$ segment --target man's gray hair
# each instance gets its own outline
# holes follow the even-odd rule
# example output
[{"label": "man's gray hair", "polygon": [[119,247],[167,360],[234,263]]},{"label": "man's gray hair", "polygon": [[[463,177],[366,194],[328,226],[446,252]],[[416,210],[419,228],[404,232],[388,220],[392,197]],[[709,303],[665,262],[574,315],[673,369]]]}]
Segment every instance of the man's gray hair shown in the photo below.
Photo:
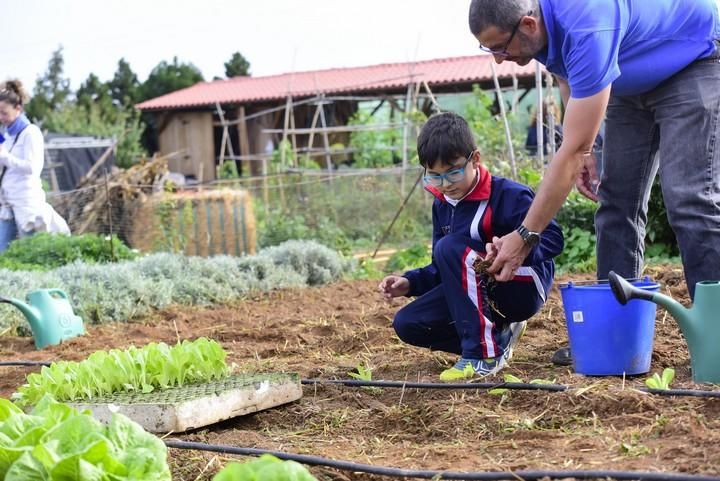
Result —
[{"label": "man's gray hair", "polygon": [[469,11],[469,26],[473,35],[477,35],[493,25],[503,31],[511,31],[522,17],[532,11],[534,16],[540,16],[538,0],[472,0]]}]

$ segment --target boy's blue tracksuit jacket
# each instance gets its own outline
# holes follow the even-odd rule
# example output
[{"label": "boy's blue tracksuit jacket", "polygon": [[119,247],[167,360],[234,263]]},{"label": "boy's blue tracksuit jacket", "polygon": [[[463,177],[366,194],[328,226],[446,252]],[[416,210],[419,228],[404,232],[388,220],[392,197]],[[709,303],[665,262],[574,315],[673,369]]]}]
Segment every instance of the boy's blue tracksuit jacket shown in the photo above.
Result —
[{"label": "boy's blue tracksuit jacket", "polygon": [[[440,285],[442,281],[436,258],[436,246],[440,240],[450,235],[469,245],[468,254],[485,256],[485,244],[492,241],[493,237],[502,237],[520,226],[526,215],[534,195],[529,187],[501,177],[493,177],[484,167],[479,167],[479,181],[472,191],[454,207],[437,189],[426,187],[436,198],[432,208],[433,230],[433,262],[425,267],[409,271],[403,274],[410,282],[409,296],[419,296]],[[522,295],[518,296],[530,282],[541,301],[540,305],[546,300],[554,275],[554,263],[552,259],[562,251],[564,242],[561,228],[554,220],[541,234],[539,243],[529,254],[513,280],[505,284],[501,290],[508,293],[495,301],[507,305],[523,302]],[[458,256],[457,263],[458,270],[465,268],[466,260]],[[457,295],[469,295],[465,292],[458,291]],[[446,299],[449,304],[454,299]],[[516,321],[525,319],[512,319]]]}]

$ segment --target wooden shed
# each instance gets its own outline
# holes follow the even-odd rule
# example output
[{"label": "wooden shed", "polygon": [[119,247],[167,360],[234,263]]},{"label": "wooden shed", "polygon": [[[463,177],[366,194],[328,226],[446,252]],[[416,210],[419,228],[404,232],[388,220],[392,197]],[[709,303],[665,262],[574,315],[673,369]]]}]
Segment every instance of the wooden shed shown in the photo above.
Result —
[{"label": "wooden shed", "polygon": [[192,177],[201,182],[215,180],[219,163],[227,159],[234,159],[241,175],[266,173],[267,161],[282,140],[291,140],[294,151],[315,157],[319,164],[332,168],[330,146],[336,143],[346,144],[349,137],[347,123],[362,101],[378,100],[385,102],[401,116],[415,109],[430,114],[434,94],[469,93],[475,84],[486,90],[494,89],[495,74],[502,88],[512,88],[524,96],[535,87],[537,66],[534,61],[523,67],[509,61],[493,67],[490,54],[401,63],[290,73],[260,77],[241,77],[205,82],[137,104],[140,110],[155,114],[160,154],[181,153],[170,162],[170,170]]}]

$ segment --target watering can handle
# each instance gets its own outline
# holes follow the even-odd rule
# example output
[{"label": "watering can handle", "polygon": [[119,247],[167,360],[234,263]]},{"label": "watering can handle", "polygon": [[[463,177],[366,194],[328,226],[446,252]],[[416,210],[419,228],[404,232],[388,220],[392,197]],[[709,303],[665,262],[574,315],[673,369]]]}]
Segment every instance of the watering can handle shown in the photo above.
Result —
[{"label": "watering can handle", "polygon": [[11,298],[8,298],[0,296],[0,303],[12,303],[10,299]]},{"label": "watering can handle", "polygon": [[59,296],[64,299],[68,299],[68,297],[66,293],[62,290],[57,288],[52,288],[54,289],[48,289],[48,294],[53,295],[53,294],[57,294]]}]

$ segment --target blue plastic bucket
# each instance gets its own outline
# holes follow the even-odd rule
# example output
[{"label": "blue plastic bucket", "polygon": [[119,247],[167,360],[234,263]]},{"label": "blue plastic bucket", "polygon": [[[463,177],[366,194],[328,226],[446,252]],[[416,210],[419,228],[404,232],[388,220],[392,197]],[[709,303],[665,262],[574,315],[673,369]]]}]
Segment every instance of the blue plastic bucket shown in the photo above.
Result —
[{"label": "blue plastic bucket", "polygon": [[[574,368],[575,372],[587,375],[631,375],[647,373],[650,367],[653,344],[656,310],[656,303],[640,300],[631,300],[624,306],[617,302],[608,283],[595,283],[587,285],[573,284],[572,282],[560,286]],[[659,285],[647,279],[631,282],[636,287],[653,292],[659,290]]]}]

